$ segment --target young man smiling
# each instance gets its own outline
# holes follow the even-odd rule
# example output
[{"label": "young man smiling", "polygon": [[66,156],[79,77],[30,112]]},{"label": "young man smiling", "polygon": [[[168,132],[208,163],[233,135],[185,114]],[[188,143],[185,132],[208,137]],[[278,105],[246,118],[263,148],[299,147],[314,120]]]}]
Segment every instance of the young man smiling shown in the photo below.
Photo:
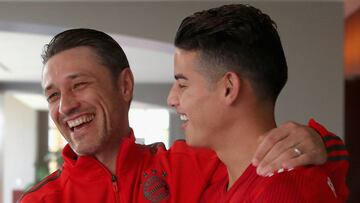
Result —
[{"label": "young man smiling", "polygon": [[[274,114],[276,100],[287,80],[287,65],[280,39],[276,29],[276,25],[269,16],[254,7],[247,5],[227,5],[195,13],[183,20],[176,34],[175,43],[174,69],[175,81],[168,97],[168,104],[176,109],[185,122],[181,125],[185,132],[187,142],[190,146],[205,147],[214,150],[222,162],[226,165],[228,176],[209,187],[202,198],[201,202],[208,203],[274,202],[278,203],[283,202],[345,202],[347,194],[344,177],[329,177],[329,173],[319,166],[301,167],[293,170],[284,164],[284,168],[292,171],[283,173],[283,168],[276,174],[270,174],[271,177],[263,177],[258,175],[255,168],[251,163],[259,145],[258,138],[277,127]],[[294,156],[301,155],[298,142],[293,145],[282,149],[292,151]],[[342,174],[346,173],[348,163],[344,162],[342,166]],[[333,181],[342,187],[334,189]],[[310,125],[317,125],[313,120]]]},{"label": "young man smiling", "polygon": [[[195,149],[190,147],[183,141],[178,141],[168,150],[158,145],[148,146],[136,144],[134,134],[129,125],[128,112],[133,92],[134,79],[125,54],[117,42],[105,33],[90,29],[71,29],[58,34],[52,40],[46,48],[43,57],[44,66],[42,80],[42,84],[48,103],[51,117],[69,144],[63,150],[64,164],[58,171],[52,174],[27,192],[19,202],[25,203],[38,202],[100,203],[117,202],[178,202],[195,203],[200,201],[200,197],[207,186],[217,179],[226,175],[226,170],[212,151],[204,149]],[[296,159],[295,165],[316,164],[323,163],[324,151],[321,139],[318,135],[304,126],[299,126],[290,128],[281,128],[288,137],[301,137],[302,153],[309,159]],[[294,138],[279,140],[280,146],[292,147]],[[294,159],[290,157],[283,160],[275,160],[275,163]],[[275,144],[275,149],[280,147]]]}]

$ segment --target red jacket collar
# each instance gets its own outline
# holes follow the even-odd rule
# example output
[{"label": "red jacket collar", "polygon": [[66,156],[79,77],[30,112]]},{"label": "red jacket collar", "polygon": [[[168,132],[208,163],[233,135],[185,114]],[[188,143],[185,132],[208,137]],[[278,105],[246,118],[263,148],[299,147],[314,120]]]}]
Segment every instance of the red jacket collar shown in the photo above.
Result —
[{"label": "red jacket collar", "polygon": [[[67,170],[72,174],[77,176],[78,175],[92,179],[93,178],[99,178],[98,175],[111,175],[109,171],[102,163],[98,161],[92,156],[85,155],[83,156],[78,156],[71,148],[68,143],[64,148],[62,152],[62,156],[64,161],[63,167]],[[136,164],[141,156],[137,156],[139,153],[139,148],[135,143],[135,137],[132,129],[128,136],[124,137],[119,144],[119,151],[117,156],[116,169],[117,176],[127,171],[132,168],[134,164]],[[96,176],[93,175],[95,172]]]}]

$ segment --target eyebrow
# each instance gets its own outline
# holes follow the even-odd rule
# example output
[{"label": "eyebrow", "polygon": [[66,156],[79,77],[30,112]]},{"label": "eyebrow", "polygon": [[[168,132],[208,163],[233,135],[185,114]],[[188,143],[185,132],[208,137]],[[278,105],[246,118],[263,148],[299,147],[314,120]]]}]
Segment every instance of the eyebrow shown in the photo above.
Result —
[{"label": "eyebrow", "polygon": [[53,87],[52,83],[51,85],[49,85],[45,88],[43,92],[45,93],[49,90],[53,88]]},{"label": "eyebrow", "polygon": [[174,76],[175,80],[184,79],[184,80],[188,80],[188,78],[182,74],[177,74]]},{"label": "eyebrow", "polygon": [[[77,78],[86,76],[86,75],[78,73],[73,73],[75,74],[71,74],[67,76],[66,75],[66,79],[68,79],[73,80]],[[49,90],[53,88],[53,86],[55,85],[52,84],[48,85],[46,88],[45,86],[44,93]]]}]

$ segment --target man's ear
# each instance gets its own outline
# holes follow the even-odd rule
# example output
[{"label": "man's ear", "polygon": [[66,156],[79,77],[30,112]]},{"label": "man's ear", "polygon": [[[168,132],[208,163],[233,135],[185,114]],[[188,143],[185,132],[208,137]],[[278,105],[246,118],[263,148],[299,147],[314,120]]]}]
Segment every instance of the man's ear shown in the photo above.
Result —
[{"label": "man's ear", "polygon": [[132,100],[133,96],[134,82],[134,78],[132,72],[130,68],[124,68],[120,73],[118,77],[117,84],[117,86],[122,96],[126,102],[130,102]]},{"label": "man's ear", "polygon": [[223,77],[223,86],[224,90],[223,93],[223,97],[226,103],[230,105],[234,103],[238,98],[239,97],[239,93],[241,86],[241,82],[242,82],[240,77],[237,73],[233,72],[227,72]]}]

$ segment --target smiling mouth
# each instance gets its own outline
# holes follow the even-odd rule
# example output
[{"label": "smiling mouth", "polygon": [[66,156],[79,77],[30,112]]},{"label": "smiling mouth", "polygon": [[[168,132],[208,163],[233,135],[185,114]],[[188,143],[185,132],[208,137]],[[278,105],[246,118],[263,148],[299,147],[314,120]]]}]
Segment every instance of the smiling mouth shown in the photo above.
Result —
[{"label": "smiling mouth", "polygon": [[70,128],[73,133],[74,131],[74,130],[82,127],[86,124],[91,122],[94,119],[95,115],[93,114],[87,114],[89,115],[85,115],[78,117],[75,119],[67,121],[67,124],[69,128]]},{"label": "smiling mouth", "polygon": [[184,121],[188,121],[188,117],[184,114],[180,114],[180,120]]},{"label": "smiling mouth", "polygon": [[184,122],[181,124],[181,128],[184,130],[185,130],[187,125],[188,125],[189,117],[188,119],[187,115],[179,113],[180,119],[180,120]]}]

